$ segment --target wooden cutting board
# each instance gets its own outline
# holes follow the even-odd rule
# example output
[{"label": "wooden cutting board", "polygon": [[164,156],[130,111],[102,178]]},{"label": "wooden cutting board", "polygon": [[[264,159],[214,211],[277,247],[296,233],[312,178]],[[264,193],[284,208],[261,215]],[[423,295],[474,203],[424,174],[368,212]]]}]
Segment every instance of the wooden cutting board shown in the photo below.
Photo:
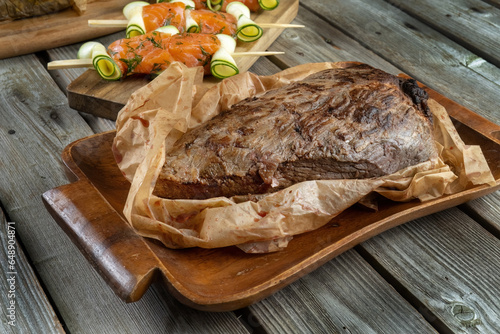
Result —
[{"label": "wooden cutting board", "polygon": [[92,28],[88,26],[88,19],[123,19],[122,9],[131,0],[95,0],[87,5],[87,9],[82,16],[72,9],[65,10],[52,14],[44,15],[31,18],[10,21],[0,22],[0,46],[0,59],[27,54],[71,44],[103,36],[119,31],[121,28]]},{"label": "wooden cutting board", "polygon": [[[112,82],[106,81],[100,78],[94,69],[89,69],[71,83],[67,88],[68,100],[69,106],[74,109],[101,117],[115,120],[119,110],[123,107],[132,93],[146,84],[151,80],[143,76],[134,76],[128,77],[120,81]],[[257,23],[290,23],[297,15],[299,4],[299,0],[281,0],[279,5],[274,11],[264,11],[252,14],[253,20]],[[239,42],[235,52],[262,51],[267,49],[281,33],[285,29],[279,28],[266,28],[261,38],[255,42],[251,43],[245,43]],[[254,64],[258,57],[240,57],[235,59],[239,68],[240,72],[246,71]],[[205,83],[211,85],[220,81],[210,77],[205,79]]]}]

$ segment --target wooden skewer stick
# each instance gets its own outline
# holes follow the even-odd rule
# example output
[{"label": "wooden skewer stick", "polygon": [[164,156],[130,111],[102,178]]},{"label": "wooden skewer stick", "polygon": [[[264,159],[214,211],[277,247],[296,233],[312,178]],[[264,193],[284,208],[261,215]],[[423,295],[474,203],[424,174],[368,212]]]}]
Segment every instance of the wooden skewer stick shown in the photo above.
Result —
[{"label": "wooden skewer stick", "polygon": [[235,52],[231,54],[232,57],[236,57],[255,56],[263,56],[278,55],[283,54],[286,52],[274,51],[250,51],[248,52]]},{"label": "wooden skewer stick", "polygon": [[89,27],[113,27],[126,28],[128,24],[128,20],[88,20],[88,23]]},{"label": "wooden skewer stick", "polygon": [[272,23],[260,23],[256,22],[256,24],[262,28],[304,28],[305,26],[306,25],[296,24],[290,24]]},{"label": "wooden skewer stick", "polygon": [[93,68],[93,66],[92,59],[70,59],[66,60],[60,60],[49,62],[47,65],[48,70],[66,69],[73,68],[81,68],[88,67]]},{"label": "wooden skewer stick", "polygon": [[[88,20],[88,25],[91,27],[109,27],[126,28],[128,24],[128,20]],[[262,28],[304,28],[304,25],[294,24],[269,23],[256,23]]]},{"label": "wooden skewer stick", "polygon": [[[60,60],[49,62],[47,65],[48,70],[66,69],[73,68],[83,68],[87,67],[92,69],[93,67],[92,59],[70,59],[66,60]],[[237,52],[230,54],[234,57],[257,56],[266,56],[284,54],[284,52],[276,51],[250,51],[248,52]]]}]

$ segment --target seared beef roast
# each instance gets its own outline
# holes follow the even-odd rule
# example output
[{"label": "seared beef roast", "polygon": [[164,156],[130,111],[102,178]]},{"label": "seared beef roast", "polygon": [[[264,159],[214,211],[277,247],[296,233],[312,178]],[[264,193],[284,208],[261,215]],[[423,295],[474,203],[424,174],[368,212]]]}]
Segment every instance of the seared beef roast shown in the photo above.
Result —
[{"label": "seared beef roast", "polygon": [[427,105],[427,94],[412,80],[404,80],[366,65],[353,65],[352,67],[326,70],[314,74],[299,82],[241,101],[204,124],[186,133],[167,154],[166,160],[153,193],[164,198],[190,199],[265,193],[275,191],[305,180],[369,178],[390,174],[403,168],[426,161],[437,156],[432,133],[432,121]]}]

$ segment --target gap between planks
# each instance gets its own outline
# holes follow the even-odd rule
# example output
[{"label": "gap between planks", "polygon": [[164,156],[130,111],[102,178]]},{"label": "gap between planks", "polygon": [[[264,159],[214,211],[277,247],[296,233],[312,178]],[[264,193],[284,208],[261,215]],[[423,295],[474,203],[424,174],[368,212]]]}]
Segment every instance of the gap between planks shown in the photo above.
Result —
[{"label": "gap between planks", "polygon": [[479,225],[498,239],[500,239],[500,229],[489,221],[476,210],[474,208],[470,203],[465,203],[457,207],[472,219],[476,221]]},{"label": "gap between planks", "polygon": [[395,291],[403,298],[434,328],[441,333],[446,333],[450,332],[449,328],[427,307],[401,283],[379,262],[367,251],[360,245],[358,245],[353,248],[386,282],[394,287]]}]

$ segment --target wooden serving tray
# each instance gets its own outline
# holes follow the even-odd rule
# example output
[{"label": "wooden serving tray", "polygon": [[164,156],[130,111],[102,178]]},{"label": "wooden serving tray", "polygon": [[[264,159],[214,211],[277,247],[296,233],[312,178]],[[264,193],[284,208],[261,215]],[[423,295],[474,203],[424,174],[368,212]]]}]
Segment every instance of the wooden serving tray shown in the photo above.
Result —
[{"label": "wooden serving tray", "polygon": [[[71,108],[97,116],[110,119],[115,120],[119,111],[126,103],[132,93],[146,84],[151,80],[148,77],[135,75],[124,79],[120,81],[111,82],[101,79],[97,73],[93,70],[89,69],[71,83],[67,88],[68,103]],[[297,16],[299,5],[299,0],[281,0],[279,5],[275,10],[269,11],[263,11],[252,14],[252,19],[257,23],[281,23],[286,24],[291,22]],[[265,51],[278,37],[284,29],[282,28],[265,28],[263,36],[255,42],[249,43],[238,42],[235,52],[261,51]],[[241,73],[246,71],[257,61],[258,57],[238,57],[235,60]],[[210,85],[216,84],[220,81],[212,77],[208,77],[204,79],[205,84]]]},{"label": "wooden serving tray", "polygon": [[496,181],[496,186],[477,186],[462,192],[423,203],[416,201],[405,203],[383,201],[376,212],[355,206],[347,210],[320,229],[295,236],[284,251],[267,254],[247,254],[235,247],[216,249],[205,249],[197,248],[178,250],[167,249],[156,241],[140,237],[124,219],[122,211],[127,195],[129,184],[122,175],[113,158],[111,147],[115,132],[104,133],[81,139],[69,145],[63,152],[62,157],[71,178],[74,182],[43,193],[43,200],[49,212],[116,293],[127,302],[138,301],[155,278],[161,279],[172,295],[182,302],[197,309],[215,311],[227,311],[244,307],[270,295],[359,243],[391,228],[417,218],[449,208],[500,189],[500,126],[492,123],[462,106],[428,89],[430,96],[447,108],[464,143],[481,146]]},{"label": "wooden serving tray", "polygon": [[81,16],[74,9],[67,9],[53,14],[49,14],[30,18],[0,22],[0,46],[0,59],[21,55],[63,46],[107,35],[122,30],[119,28],[93,28],[88,26],[88,19],[123,19],[122,9],[131,0],[95,0],[87,5],[87,10]]}]

